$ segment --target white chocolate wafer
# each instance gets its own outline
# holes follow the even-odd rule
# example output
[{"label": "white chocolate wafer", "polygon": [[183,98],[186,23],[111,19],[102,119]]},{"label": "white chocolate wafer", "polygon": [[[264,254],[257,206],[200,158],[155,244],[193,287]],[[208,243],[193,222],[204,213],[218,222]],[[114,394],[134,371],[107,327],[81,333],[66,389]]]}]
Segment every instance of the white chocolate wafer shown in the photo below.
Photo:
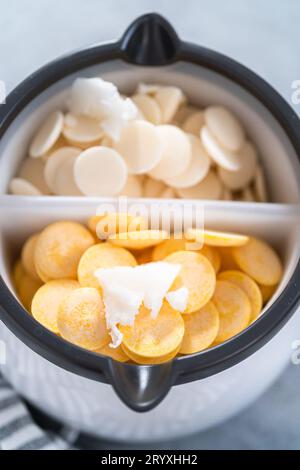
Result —
[{"label": "white chocolate wafer", "polygon": [[74,176],[76,184],[83,194],[96,197],[99,196],[113,196],[120,193],[126,184],[127,176],[127,167],[121,155],[116,150],[101,146],[96,146],[83,151],[78,157],[74,166]]},{"label": "white chocolate wafer", "polygon": [[81,196],[83,195],[77,186],[75,182],[74,175],[74,165],[78,156],[80,153],[79,151],[78,154],[74,154],[73,156],[70,156],[63,161],[58,171],[57,171],[55,180],[54,184],[55,194],[60,195],[77,196]]},{"label": "white chocolate wafer", "polygon": [[35,158],[40,157],[50,150],[55,143],[58,139],[62,131],[64,121],[62,112],[56,111],[51,113],[39,129],[32,142],[29,148],[29,156]]},{"label": "white chocolate wafer", "polygon": [[156,180],[148,176],[144,182],[144,184],[143,193],[144,197],[151,198],[156,198],[166,189],[166,185],[162,181]]},{"label": "white chocolate wafer", "polygon": [[221,106],[210,106],[205,110],[204,114],[205,122],[210,131],[220,144],[228,150],[233,152],[237,151],[241,149],[244,143],[245,137],[244,129],[240,123],[231,111]]},{"label": "white chocolate wafer", "polygon": [[259,164],[256,169],[256,172],[254,182],[254,187],[255,193],[259,202],[267,202],[268,198],[266,184],[263,169]]},{"label": "white chocolate wafer", "polygon": [[126,183],[124,187],[119,195],[121,195],[129,197],[142,197],[143,192],[142,181],[140,176],[134,175],[128,175]]},{"label": "white chocolate wafer", "polygon": [[[74,163],[73,158],[78,157],[81,152],[81,150],[75,147],[61,147],[61,148],[52,153],[47,160],[45,166],[44,176],[47,184],[53,193],[57,193],[56,180],[61,170],[62,165],[64,164],[65,160],[71,158]],[[59,185],[61,188],[61,183]]]},{"label": "white chocolate wafer", "polygon": [[199,137],[201,128],[205,125],[204,116],[204,115],[203,111],[197,111],[188,116],[185,120],[182,125],[182,129],[186,132],[191,133]]},{"label": "white chocolate wafer", "polygon": [[133,101],[146,120],[154,124],[160,124],[162,119],[161,112],[160,108],[157,102],[150,96],[143,94],[137,94],[132,97]]},{"label": "white chocolate wafer", "polygon": [[179,88],[171,86],[165,86],[158,89],[154,96],[156,101],[160,107],[162,120],[163,123],[167,123],[171,122],[179,106],[183,100],[183,96],[182,92]]},{"label": "white chocolate wafer", "polygon": [[44,177],[44,173],[45,163],[41,157],[36,159],[32,158],[26,158],[22,163],[17,177],[24,179],[29,182],[39,190],[43,194],[50,194],[51,191],[46,182]]},{"label": "white chocolate wafer", "polygon": [[230,171],[237,171],[240,166],[240,158],[238,154],[234,153],[223,148],[221,146],[217,140],[210,131],[207,126],[201,128],[200,134],[201,140],[204,147],[211,158],[220,166]]},{"label": "white chocolate wafer", "polygon": [[214,171],[210,170],[206,177],[202,181],[196,185],[192,187],[188,188],[180,188],[176,189],[176,193],[182,198],[193,199],[220,199],[222,195],[222,185],[219,179]]},{"label": "white chocolate wafer", "polygon": [[246,142],[242,149],[239,151],[240,163],[240,168],[236,171],[230,171],[221,167],[217,170],[222,181],[227,188],[234,191],[242,189],[249,184],[252,179],[254,178],[256,169],[257,161],[257,153],[255,148],[250,142]]},{"label": "white chocolate wafer", "polygon": [[162,157],[159,163],[149,173],[152,178],[164,180],[168,178],[172,178],[184,172],[188,167],[190,163],[192,153],[191,150],[191,144],[186,134],[180,129],[172,125],[162,125],[157,127],[158,134],[161,139],[163,146]]},{"label": "white chocolate wafer", "polygon": [[127,165],[129,174],[141,174],[149,171],[158,164],[162,156],[162,143],[156,127],[148,121],[135,120],[128,123],[122,130],[120,140],[115,143],[114,147],[123,157]]},{"label": "white chocolate wafer", "polygon": [[210,159],[203,147],[199,138],[189,133],[188,137],[190,141],[191,145],[191,160],[189,165],[187,169],[181,174],[173,178],[169,178],[165,181],[169,186],[177,188],[187,188],[195,185],[204,179],[208,172],[210,167]]},{"label": "white chocolate wafer", "polygon": [[64,122],[63,133],[64,137],[74,145],[85,145],[91,143],[91,144],[102,138],[104,134],[102,129],[100,126],[99,121],[85,116],[73,115],[69,113],[64,117]]},{"label": "white chocolate wafer", "polygon": [[12,194],[16,195],[33,196],[37,196],[41,195],[41,192],[31,183],[24,179],[20,178],[14,178],[10,181],[9,188],[9,192]]}]

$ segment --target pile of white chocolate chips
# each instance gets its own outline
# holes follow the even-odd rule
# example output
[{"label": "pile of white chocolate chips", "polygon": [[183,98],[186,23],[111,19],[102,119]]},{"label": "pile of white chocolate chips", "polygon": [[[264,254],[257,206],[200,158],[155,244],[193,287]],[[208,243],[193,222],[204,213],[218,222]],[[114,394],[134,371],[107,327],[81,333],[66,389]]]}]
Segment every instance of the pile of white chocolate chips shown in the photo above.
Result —
[{"label": "pile of white chocolate chips", "polygon": [[134,95],[129,98],[121,95],[115,85],[97,77],[76,79],[68,93],[68,97],[61,110],[52,111],[34,135],[28,150],[29,156],[23,160],[16,176],[10,181],[9,192],[16,195],[105,196],[117,196],[161,198],[210,199],[253,201],[264,202],[268,200],[263,171],[258,159],[257,149],[247,137],[242,125],[229,109],[215,105],[202,109],[189,104],[181,89],[174,86],[139,84]]}]

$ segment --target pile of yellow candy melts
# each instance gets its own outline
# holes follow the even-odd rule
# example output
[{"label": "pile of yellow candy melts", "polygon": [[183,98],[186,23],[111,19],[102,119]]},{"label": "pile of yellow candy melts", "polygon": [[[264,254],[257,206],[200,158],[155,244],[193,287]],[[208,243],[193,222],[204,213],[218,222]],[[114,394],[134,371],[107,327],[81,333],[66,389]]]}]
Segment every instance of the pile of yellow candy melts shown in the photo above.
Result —
[{"label": "pile of yellow candy melts", "polygon": [[[172,359],[176,356],[196,353],[224,342],[241,332],[257,319],[263,307],[273,295],[282,277],[283,269],[279,256],[272,247],[263,240],[245,235],[190,228],[180,239],[161,230],[150,230],[145,219],[125,214],[107,214],[90,217],[86,225],[71,221],[58,221],[47,226],[41,232],[31,235],[23,245],[20,258],[16,261],[13,272],[13,278],[17,294],[24,307],[44,327],[75,345],[122,362],[131,361],[138,364],[158,364]],[[161,261],[179,266],[179,271],[155,318],[143,302],[136,313],[132,324],[118,324],[122,340],[116,348],[111,346],[111,332],[108,327],[102,286],[95,272],[101,268],[132,267]],[[183,311],[177,311],[168,296],[183,288],[187,293],[187,300]],[[203,243],[200,248],[192,244],[201,238]]]}]

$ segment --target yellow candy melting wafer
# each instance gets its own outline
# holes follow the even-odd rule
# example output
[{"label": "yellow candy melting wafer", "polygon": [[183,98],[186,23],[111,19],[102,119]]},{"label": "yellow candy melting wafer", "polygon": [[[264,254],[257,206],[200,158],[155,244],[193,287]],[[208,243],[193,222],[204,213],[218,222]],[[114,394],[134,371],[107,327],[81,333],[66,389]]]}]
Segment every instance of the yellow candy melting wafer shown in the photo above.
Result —
[{"label": "yellow candy melting wafer", "polygon": [[80,259],[78,267],[78,279],[81,286],[86,287],[94,287],[99,288],[99,282],[94,274],[97,269],[102,268],[110,268],[118,266],[136,266],[137,263],[133,255],[126,249],[114,246],[107,242],[103,243],[97,244],[87,249]]},{"label": "yellow candy melting wafer", "polygon": [[121,362],[127,362],[130,360],[129,356],[125,353],[121,346],[114,348],[110,347],[108,343],[101,348],[95,351],[97,353],[106,356],[110,357],[115,360]]},{"label": "yellow candy melting wafer", "polygon": [[172,237],[169,239],[164,241],[160,244],[156,246],[153,248],[152,259],[154,261],[159,261],[164,259],[169,255],[175,252],[179,251],[183,251],[187,249],[187,241],[183,238],[176,238]]},{"label": "yellow candy melting wafer", "polygon": [[259,287],[262,295],[263,304],[267,303],[271,298],[277,289],[278,286],[276,285],[271,286],[267,286],[260,284],[259,283]]},{"label": "yellow candy melting wafer", "polygon": [[31,311],[34,318],[46,328],[55,333],[59,333],[57,322],[58,310],[63,300],[74,290],[80,287],[79,283],[76,280],[61,279],[57,280],[53,280],[48,282],[38,289],[33,298],[31,307]]},{"label": "yellow candy melting wafer", "polygon": [[239,247],[232,248],[232,253],[235,261],[242,270],[260,284],[270,286],[277,284],[280,280],[282,276],[282,264],[275,250],[269,245],[263,241],[256,238],[251,238],[246,245]]},{"label": "yellow candy melting wafer", "polygon": [[168,354],[167,355],[155,358],[146,358],[133,353],[133,352],[129,350],[122,344],[121,346],[124,352],[128,357],[130,359],[134,362],[138,364],[145,365],[155,365],[164,363],[169,361],[176,357],[180,347],[176,348],[175,350]]},{"label": "yellow candy melting wafer", "polygon": [[42,231],[36,243],[34,256],[35,266],[38,274],[44,282],[53,279],[67,278],[76,279],[77,275],[77,268],[80,259],[85,250],[94,244],[94,239],[90,232],[82,225],[76,222],[62,221],[51,224]]},{"label": "yellow candy melting wafer", "polygon": [[25,273],[21,278],[19,283],[18,292],[19,297],[24,307],[30,312],[32,300],[34,296],[38,290],[41,286],[42,282],[32,278]]},{"label": "yellow candy melting wafer", "polygon": [[187,315],[183,315],[185,326],[185,331],[183,341],[180,348],[179,353],[184,354],[192,354],[203,350],[209,347],[213,342],[218,334],[219,326],[219,314],[216,308],[212,302],[208,302],[204,307],[198,311]]},{"label": "yellow candy melting wafer", "polygon": [[229,270],[238,270],[239,268],[233,257],[232,251],[230,247],[219,247],[215,249],[218,251],[221,259],[221,264],[220,268],[222,271]]},{"label": "yellow candy melting wafer", "polygon": [[219,313],[220,324],[218,333],[213,344],[216,344],[225,341],[242,331],[249,323],[251,315],[251,304],[245,292],[239,287],[231,282],[223,280],[217,280],[214,294],[212,300],[216,307]]},{"label": "yellow candy melting wafer", "polygon": [[167,232],[163,230],[140,230],[142,231],[122,232],[110,236],[108,240],[114,245],[134,250],[140,250],[160,244],[164,240],[169,236]]},{"label": "yellow candy melting wafer", "polygon": [[224,247],[228,247],[241,246],[247,243],[249,239],[249,237],[245,235],[238,234],[226,232],[221,232],[217,231],[194,229],[189,229],[186,233],[187,239],[192,240],[202,240],[207,245],[219,247],[219,246]]},{"label": "yellow candy melting wafer", "polygon": [[144,264],[152,262],[152,255],[153,249],[154,248],[150,247],[143,250],[141,250],[133,251],[133,254],[136,259],[138,264]]},{"label": "yellow candy melting wafer", "polygon": [[39,237],[39,234],[35,234],[31,236],[30,236],[25,243],[22,248],[21,255],[22,264],[24,268],[24,269],[29,276],[38,281],[40,280],[40,277],[39,277],[35,267],[34,258],[36,244]]},{"label": "yellow candy melting wafer", "polygon": [[196,252],[186,251],[178,251],[166,257],[164,261],[169,263],[180,264],[182,267],[170,290],[173,291],[185,286],[189,291],[187,306],[184,313],[192,313],[202,308],[211,298],[214,292],[216,280],[215,272],[212,265],[206,257]]},{"label": "yellow candy melting wafer", "polygon": [[130,214],[115,213],[111,213],[101,217],[96,226],[96,234],[99,239],[107,239],[111,235],[122,232],[128,232],[146,230],[148,226],[147,220],[142,217],[130,215]]},{"label": "yellow candy melting wafer", "polygon": [[139,312],[135,318],[134,326],[126,326],[120,325],[119,328],[123,336],[123,341],[122,346],[126,347],[125,351],[130,357],[141,358],[152,363],[163,358],[163,362],[166,356],[170,355],[180,347],[184,333],[184,322],[180,313],[172,309],[168,303],[164,302],[163,306],[155,319],[152,318],[149,310],[142,305]]},{"label": "yellow candy melting wafer", "polygon": [[104,306],[99,290],[94,288],[85,287],[76,289],[65,298],[60,305],[57,318],[58,330],[62,337],[68,341],[86,349],[93,350],[97,350],[101,348],[111,340],[107,330],[106,325]]},{"label": "yellow candy melting wafer", "polygon": [[210,247],[206,245],[201,246],[201,248],[197,249],[190,249],[191,243],[187,240],[183,238],[179,239],[173,238],[164,241],[160,244],[154,247],[152,257],[153,261],[159,261],[165,259],[169,255],[175,252],[180,251],[196,251],[204,256],[210,261],[214,268],[217,273],[220,270],[221,260],[219,253],[215,249]]},{"label": "yellow candy melting wafer", "polygon": [[25,273],[21,260],[17,260],[14,265],[13,272],[13,280],[16,290],[18,290],[20,285],[21,280]]},{"label": "yellow candy melting wafer", "polygon": [[260,290],[256,282],[246,274],[240,271],[232,270],[222,272],[218,275],[217,279],[222,280],[226,280],[231,282],[241,288],[245,292],[248,297],[250,301],[251,307],[251,316],[250,321],[254,321],[259,315],[262,309],[262,295]]}]

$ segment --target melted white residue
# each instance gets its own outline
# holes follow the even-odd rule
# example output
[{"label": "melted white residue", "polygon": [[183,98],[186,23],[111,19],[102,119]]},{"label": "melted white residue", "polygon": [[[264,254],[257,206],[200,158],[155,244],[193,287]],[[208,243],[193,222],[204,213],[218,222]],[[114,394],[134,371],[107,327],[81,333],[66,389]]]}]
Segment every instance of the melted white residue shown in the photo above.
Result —
[{"label": "melted white residue", "polygon": [[106,319],[107,327],[111,330],[112,342],[113,347],[119,346],[122,341],[122,336],[117,327],[118,324],[125,325],[133,325],[136,316],[142,303],[150,310],[153,318],[157,316],[162,306],[163,301],[168,291],[172,285],[181,268],[180,264],[172,264],[164,262],[155,262],[133,267],[122,266],[124,267],[102,268],[95,271],[95,275],[99,281],[103,292],[103,298],[105,306]]},{"label": "melted white residue", "polygon": [[135,105],[131,99],[121,97],[116,86],[110,82],[104,80],[99,77],[93,78],[77,78],[72,85],[68,101],[68,106],[71,113],[76,115],[82,115],[99,120],[100,127],[111,137],[116,140],[119,139],[121,130],[127,121],[131,120],[137,117],[138,111]]}]

